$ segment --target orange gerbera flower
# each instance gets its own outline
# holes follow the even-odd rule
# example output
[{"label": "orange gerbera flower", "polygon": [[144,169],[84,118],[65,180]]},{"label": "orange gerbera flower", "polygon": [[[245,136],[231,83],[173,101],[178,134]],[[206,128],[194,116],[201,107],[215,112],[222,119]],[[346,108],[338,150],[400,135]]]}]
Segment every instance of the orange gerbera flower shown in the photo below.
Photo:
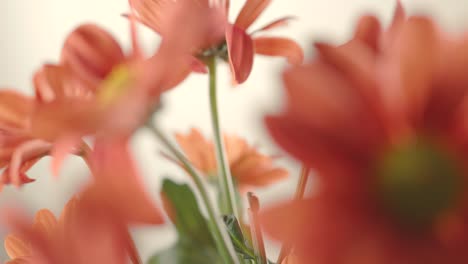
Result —
[{"label": "orange gerbera flower", "polygon": [[[249,34],[246,32],[252,24],[266,8],[270,4],[271,0],[247,0],[233,24],[228,23],[227,27],[219,27],[218,30],[225,30],[225,38],[222,40],[204,37],[207,41],[193,48],[195,57],[202,57],[218,55],[230,63],[233,79],[238,83],[244,82],[248,77],[251,71],[253,63],[254,53],[270,56],[281,56],[287,58],[289,63],[296,64],[302,63],[303,57],[303,52],[300,46],[294,41],[290,39],[281,37],[256,37],[258,33],[288,24],[287,23],[292,17],[285,17],[274,21]],[[159,34],[164,38],[164,33],[167,32],[166,11],[171,5],[183,5],[192,6],[194,11],[213,8],[213,6],[217,6],[222,5],[226,19],[229,11],[229,0],[224,1],[220,0],[210,6],[211,1],[207,0],[171,1],[173,0],[128,0],[134,9],[138,20]],[[202,63],[196,63],[197,66]]]},{"label": "orange gerbera flower", "polygon": [[[439,32],[431,20],[423,17],[411,17],[400,25],[391,42],[380,55],[365,41],[354,41],[352,45],[335,47],[324,44],[318,45],[319,58],[306,65],[290,69],[283,75],[289,99],[284,115],[267,117],[267,124],[272,135],[281,146],[304,163],[317,171],[318,190],[311,198],[287,204],[264,214],[266,227],[278,238],[293,242],[302,263],[382,263],[467,263],[468,221],[468,163],[467,148],[468,130],[466,125],[468,89],[468,38],[448,36]],[[380,35],[375,33],[374,44]]]},{"label": "orange gerbera flower", "polygon": [[69,201],[58,220],[50,210],[44,209],[37,212],[33,224],[29,223],[24,217],[10,213],[7,220],[13,228],[13,233],[5,237],[5,249],[11,260],[5,263],[12,264],[22,263],[33,264],[51,264],[68,263],[77,264],[92,263],[96,264],[101,263],[128,263],[129,254],[136,254],[133,248],[129,246],[131,242],[126,230],[110,217],[103,214],[87,210],[82,206],[76,197]]},{"label": "orange gerbera flower", "polygon": [[[260,187],[268,185],[285,178],[289,173],[283,168],[274,167],[273,162],[273,158],[262,154],[253,147],[248,145],[246,141],[239,137],[231,135],[224,135],[224,142],[226,147],[227,157],[233,177],[241,190],[250,187]],[[196,129],[192,129],[188,135],[176,134],[176,139],[192,164],[210,178],[216,181],[217,169],[215,151],[213,143],[205,139],[201,133]]]},{"label": "orange gerbera flower", "polygon": [[7,224],[14,228],[15,233],[6,238],[5,245],[8,255],[12,258],[11,263],[50,263],[54,264],[69,263],[83,264],[88,263],[128,263],[127,259],[137,260],[138,256],[128,234],[127,226],[131,224],[160,224],[164,222],[164,218],[147,195],[131,158],[126,144],[127,140],[100,141],[96,143],[96,149],[90,158],[91,168],[94,181],[80,193],[78,198],[74,198],[66,205],[58,221],[49,210],[41,210],[36,215],[35,223],[31,226],[23,218],[13,214],[8,214]]}]

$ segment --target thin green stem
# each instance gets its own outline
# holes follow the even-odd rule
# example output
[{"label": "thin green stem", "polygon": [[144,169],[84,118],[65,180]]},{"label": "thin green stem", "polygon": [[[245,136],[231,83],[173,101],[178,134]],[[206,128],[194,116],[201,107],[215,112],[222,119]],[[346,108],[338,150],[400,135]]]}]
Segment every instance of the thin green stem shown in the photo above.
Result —
[{"label": "thin green stem", "polygon": [[196,170],[182,152],[178,150],[176,146],[155,126],[150,122],[148,122],[147,126],[151,131],[163,144],[184,166],[193,179],[202,199],[208,213],[210,219],[208,222],[210,229],[219,251],[226,264],[239,264],[240,262],[232,244],[232,243],[224,226],[220,220],[220,214],[216,212],[216,207],[212,203],[209,197],[205,182],[203,178]]},{"label": "thin green stem", "polygon": [[217,87],[216,58],[214,56],[207,59],[207,63],[209,71],[209,86],[210,108],[214,139],[216,150],[217,165],[218,169],[220,190],[223,204],[222,208],[227,211],[223,212],[224,213],[233,215],[239,220],[239,214],[233,181],[225,152],[224,143],[220,126],[217,96]]},{"label": "thin green stem", "polygon": [[[294,199],[297,200],[301,200],[304,196],[307,184],[308,177],[310,172],[310,169],[304,165],[303,164],[301,171],[300,177],[298,182]],[[282,247],[278,258],[277,263],[281,263],[290,253],[293,247],[292,243],[290,241],[286,241]]]}]

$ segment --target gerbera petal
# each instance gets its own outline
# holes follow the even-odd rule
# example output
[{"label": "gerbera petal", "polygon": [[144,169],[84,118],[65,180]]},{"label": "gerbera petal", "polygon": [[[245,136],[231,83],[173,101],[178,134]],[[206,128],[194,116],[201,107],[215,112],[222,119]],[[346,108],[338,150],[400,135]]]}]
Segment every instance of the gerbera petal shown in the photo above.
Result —
[{"label": "gerbera petal", "polygon": [[411,109],[407,109],[410,115],[415,122],[420,122],[425,109],[432,92],[431,89],[433,88],[431,84],[435,72],[438,53],[437,52],[438,43],[436,37],[434,25],[428,19],[420,18],[411,18],[402,29],[400,41],[400,49],[394,49],[399,54],[395,54],[395,59],[399,60],[394,67],[399,67],[400,79],[402,91],[406,99],[407,104],[411,106]]},{"label": "gerbera petal", "polygon": [[241,29],[246,30],[250,27],[250,26],[258,17],[271,2],[271,0],[246,0],[246,1],[239,14],[235,22],[235,25]]},{"label": "gerbera petal", "polygon": [[26,243],[21,239],[17,236],[11,234],[5,237],[4,244],[7,255],[12,259],[18,258],[25,257],[29,256],[31,253],[31,251],[27,243]]},{"label": "gerbera petal", "polygon": [[20,176],[22,168],[22,164],[26,162],[31,160],[35,160],[37,157],[45,155],[49,152],[51,148],[51,144],[47,142],[40,140],[32,140],[24,143],[18,147],[15,151],[12,156],[10,165],[9,170],[9,175],[12,184],[18,187],[20,186],[22,182]]},{"label": "gerbera petal", "polygon": [[[93,175],[95,179],[95,183],[83,194],[82,199],[86,199],[87,204],[109,208],[109,210],[126,223],[145,223],[160,224],[164,222],[164,218],[148,196],[128,149],[126,140],[119,139],[108,141],[101,139],[95,145],[95,151],[93,152],[92,163]],[[122,193],[127,193],[123,197]]]},{"label": "gerbera petal", "polygon": [[289,63],[294,64],[301,64],[303,60],[304,56],[302,48],[294,41],[290,39],[286,38],[272,37],[259,37],[254,39],[255,53],[270,56],[278,56],[285,57]]},{"label": "gerbera petal", "polygon": [[226,40],[228,48],[229,57],[229,61],[235,82],[239,84],[244,82],[247,79],[251,72],[253,64],[254,52],[254,43],[250,36],[242,29],[234,25],[232,25],[226,29]]},{"label": "gerbera petal", "polygon": [[56,141],[51,151],[52,161],[51,165],[51,169],[53,176],[58,177],[60,168],[68,154],[70,154],[81,142],[80,137],[71,135]]},{"label": "gerbera petal", "polygon": [[46,209],[42,209],[37,212],[35,216],[34,223],[33,227],[38,231],[42,232],[43,234],[48,236],[53,234],[54,230],[57,226],[57,220],[53,213],[50,210]]},{"label": "gerbera petal", "polygon": [[269,30],[274,29],[288,25],[291,20],[296,19],[296,17],[292,16],[287,16],[275,20],[260,28],[251,33],[251,35],[253,35],[260,32]]},{"label": "gerbera petal", "polygon": [[0,127],[11,127],[17,129],[21,129],[26,128],[29,124],[29,117],[32,112],[34,108],[34,102],[32,98],[23,95],[12,90],[2,90],[0,93]]},{"label": "gerbera petal", "polygon": [[164,26],[163,22],[165,13],[164,11],[167,6],[172,1],[164,0],[129,0],[130,6],[136,13],[140,22],[147,26],[156,32],[160,34],[164,29],[160,28]]},{"label": "gerbera petal", "polygon": [[356,39],[363,41],[376,52],[378,52],[380,47],[381,33],[381,26],[379,20],[374,16],[362,16],[359,21],[357,28],[355,32],[353,42]]},{"label": "gerbera petal", "polygon": [[124,58],[124,54],[123,51],[118,43],[112,35],[98,26],[93,24],[85,24],[80,26],[71,33],[68,36],[63,47],[61,56],[62,62],[69,66],[71,69],[83,79],[91,83],[97,83],[101,80],[111,71],[113,67],[123,62]]}]

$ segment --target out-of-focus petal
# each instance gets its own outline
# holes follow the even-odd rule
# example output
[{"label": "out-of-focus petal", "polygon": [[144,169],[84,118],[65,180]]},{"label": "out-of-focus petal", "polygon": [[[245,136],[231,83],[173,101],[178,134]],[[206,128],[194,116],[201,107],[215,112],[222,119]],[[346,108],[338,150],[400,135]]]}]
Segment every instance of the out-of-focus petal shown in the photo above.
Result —
[{"label": "out-of-focus petal", "polygon": [[246,1],[235,21],[235,25],[241,29],[246,30],[250,27],[250,26],[258,17],[271,2],[271,0],[246,0]]},{"label": "out-of-focus petal", "polygon": [[59,175],[59,171],[62,164],[65,159],[69,153],[72,153],[78,145],[82,142],[79,137],[74,136],[70,135],[71,136],[65,137],[56,142],[53,147],[51,153],[52,158],[53,158],[51,166],[52,174],[57,177]]},{"label": "out-of-focus petal", "polygon": [[164,20],[165,14],[164,10],[166,9],[171,0],[129,0],[130,5],[136,14],[136,16],[140,22],[147,26],[156,32],[160,34],[163,30],[161,28],[163,24],[162,20]]},{"label": "out-of-focus petal", "polygon": [[107,141],[103,139],[95,143],[95,149],[92,159],[92,169],[95,181],[87,191],[82,196],[87,203],[98,207],[108,208],[110,212],[116,215],[119,219],[125,223],[145,223],[160,224],[164,222],[164,218],[149,197],[141,180],[129,151],[126,140],[117,140]]},{"label": "out-of-focus petal", "polygon": [[[21,175],[23,172],[25,164],[26,165],[32,161],[34,161],[33,164],[37,161],[37,158],[47,155],[51,148],[51,144],[47,142],[40,140],[32,140],[24,143],[18,147],[16,149],[12,156],[10,165],[8,169],[10,178],[12,184],[18,187],[22,184]],[[26,167],[28,168],[33,165],[31,165]]]},{"label": "out-of-focus petal", "polygon": [[34,108],[34,102],[32,98],[23,95],[16,92],[12,90],[2,90],[0,93],[0,128],[10,128],[21,129],[26,128],[29,124],[29,115],[33,112]]},{"label": "out-of-focus petal", "polygon": [[56,231],[54,230],[57,226],[57,220],[53,213],[50,211],[46,209],[42,209],[37,212],[35,216],[34,223],[33,227],[37,230],[41,232],[45,235],[51,235]]},{"label": "out-of-focus petal", "polygon": [[113,36],[103,29],[93,24],[84,24],[75,29],[67,38],[63,47],[61,57],[63,63],[67,65],[82,79],[94,84],[99,82],[101,80],[111,71],[114,66],[123,62],[124,58],[124,54],[120,46]]},{"label": "out-of-focus petal", "polygon": [[439,44],[436,38],[436,32],[433,24],[429,20],[422,18],[411,18],[402,29],[400,40],[402,43],[399,48],[394,50],[400,54],[395,54],[395,59],[400,60],[394,65],[399,67],[401,89],[407,100],[407,104],[412,108],[407,110],[414,121],[420,122],[424,111],[429,99],[432,87],[431,83],[436,70],[437,56],[437,49]]},{"label": "out-of-focus petal", "polygon": [[250,36],[242,29],[234,25],[231,26],[226,29],[226,40],[228,48],[229,57],[229,61],[235,82],[239,84],[246,81],[251,72],[253,64],[254,52],[254,43]]},{"label": "out-of-focus petal", "polygon": [[17,258],[26,257],[30,255],[31,253],[30,247],[20,238],[18,236],[10,234],[11,235],[6,236],[4,244],[7,255],[12,259]]},{"label": "out-of-focus petal", "polygon": [[278,56],[285,57],[289,63],[294,64],[301,64],[304,58],[303,50],[296,42],[292,40],[287,38],[271,37],[259,37],[254,39],[255,53],[270,56]]},{"label": "out-of-focus petal", "polygon": [[207,67],[203,62],[198,59],[194,57],[193,56],[192,65],[192,70],[193,72],[205,74],[209,72],[208,71]]},{"label": "out-of-focus petal", "polygon": [[376,52],[378,52],[380,48],[380,44],[382,34],[381,30],[381,26],[379,20],[374,16],[362,16],[359,20],[357,27],[354,34],[354,39],[350,41],[360,40],[364,42]]},{"label": "out-of-focus petal", "polygon": [[178,133],[175,136],[178,143],[188,158],[198,169],[202,171],[206,174],[215,173],[216,171],[216,159],[214,151],[214,147],[212,143],[205,139],[204,137],[198,129],[192,128],[189,134],[185,136],[185,135]]},{"label": "out-of-focus petal", "polygon": [[103,113],[99,110],[99,106],[93,101],[80,99],[76,98],[57,101],[53,101],[49,103],[42,104],[36,108],[31,121],[31,132],[33,136],[50,141],[54,141],[64,136],[72,134],[85,135],[94,133],[96,129],[101,121]]},{"label": "out-of-focus petal", "polygon": [[297,17],[291,16],[287,16],[275,20],[271,22],[257,30],[256,30],[250,34],[253,35],[260,32],[278,28],[280,27],[287,26],[291,20],[295,19]]}]

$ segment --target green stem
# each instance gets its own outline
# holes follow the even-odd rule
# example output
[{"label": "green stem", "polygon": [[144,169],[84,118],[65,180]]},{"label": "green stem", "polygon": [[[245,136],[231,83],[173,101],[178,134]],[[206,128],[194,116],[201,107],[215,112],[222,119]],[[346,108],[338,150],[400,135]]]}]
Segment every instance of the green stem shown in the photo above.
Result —
[{"label": "green stem", "polygon": [[231,241],[225,228],[221,222],[218,214],[209,197],[204,179],[196,170],[182,152],[177,149],[173,143],[155,126],[150,122],[146,125],[163,144],[184,166],[193,179],[202,199],[208,213],[210,220],[208,223],[219,252],[227,264],[238,264],[240,263]]},{"label": "green stem", "polygon": [[217,165],[218,169],[220,190],[222,197],[223,206],[221,208],[225,208],[225,214],[232,214],[238,219],[240,219],[238,214],[235,191],[233,181],[225,153],[224,143],[221,131],[219,117],[217,97],[217,87],[216,83],[217,79],[216,68],[216,57],[213,56],[207,59],[207,63],[209,71],[209,86],[210,108],[213,131],[216,150]]}]

